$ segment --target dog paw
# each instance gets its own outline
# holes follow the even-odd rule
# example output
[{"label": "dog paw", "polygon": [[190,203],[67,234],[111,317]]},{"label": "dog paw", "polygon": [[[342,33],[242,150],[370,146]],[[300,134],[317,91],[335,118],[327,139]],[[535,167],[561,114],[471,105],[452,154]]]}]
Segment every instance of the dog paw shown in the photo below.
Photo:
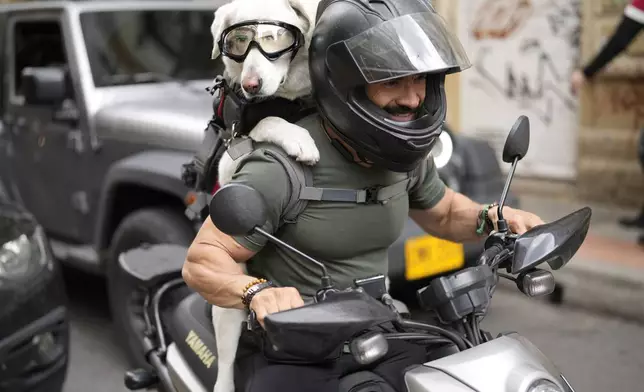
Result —
[{"label": "dog paw", "polygon": [[281,141],[282,145],[281,146],[289,156],[293,157],[299,162],[309,165],[314,165],[319,161],[320,155],[314,141],[306,130],[297,126],[293,126],[293,129],[289,132],[290,137],[288,139]]},{"label": "dog paw", "polygon": [[290,156],[298,161],[308,165],[313,165],[319,161],[319,152],[314,141],[306,129],[276,117],[267,117],[261,121],[251,132],[249,135],[253,140],[260,142],[268,142],[280,146]]},{"label": "dog paw", "polygon": [[304,131],[308,140],[306,140],[300,144],[300,154],[296,158],[296,160],[310,166],[315,165],[319,161],[320,157],[319,151],[316,146],[315,143],[308,133],[309,132]]}]

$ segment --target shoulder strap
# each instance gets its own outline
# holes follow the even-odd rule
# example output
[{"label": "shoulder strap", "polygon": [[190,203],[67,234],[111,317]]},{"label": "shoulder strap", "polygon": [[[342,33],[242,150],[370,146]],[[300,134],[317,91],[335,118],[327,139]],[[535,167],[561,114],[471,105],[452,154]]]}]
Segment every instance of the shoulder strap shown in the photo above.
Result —
[{"label": "shoulder strap", "polygon": [[280,223],[280,227],[285,223],[294,223],[298,216],[306,207],[307,203],[306,199],[301,198],[302,189],[312,185],[312,173],[309,167],[290,158],[282,149],[277,146],[263,143],[261,149],[274,158],[283,166],[288,176],[291,187],[291,194],[288,202],[283,212]]}]

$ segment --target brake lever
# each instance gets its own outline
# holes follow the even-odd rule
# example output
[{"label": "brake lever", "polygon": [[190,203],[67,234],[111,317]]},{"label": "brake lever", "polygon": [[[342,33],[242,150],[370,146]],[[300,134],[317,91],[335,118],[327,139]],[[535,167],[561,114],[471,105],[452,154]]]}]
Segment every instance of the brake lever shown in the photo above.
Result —
[{"label": "brake lever", "polygon": [[503,245],[500,243],[494,243],[487,247],[484,251],[479,258],[476,265],[491,265],[493,260],[500,254],[504,251]]},{"label": "brake lever", "polygon": [[263,329],[261,325],[258,321],[254,310],[250,310],[249,313],[247,321],[247,329],[252,332],[255,332]]},{"label": "brake lever", "polygon": [[489,265],[492,268],[496,268],[500,266],[500,264],[507,260],[511,255],[512,253],[508,248],[504,249],[494,257],[491,261]]}]

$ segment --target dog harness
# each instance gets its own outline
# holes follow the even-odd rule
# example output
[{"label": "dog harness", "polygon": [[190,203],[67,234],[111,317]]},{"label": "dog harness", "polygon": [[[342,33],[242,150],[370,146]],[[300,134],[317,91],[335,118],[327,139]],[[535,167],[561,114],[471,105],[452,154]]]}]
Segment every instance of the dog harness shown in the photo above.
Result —
[{"label": "dog harness", "polygon": [[186,186],[199,192],[198,200],[189,207],[186,213],[191,220],[202,216],[208,199],[204,196],[214,194],[219,186],[217,180],[217,167],[222,156],[239,138],[245,138],[254,127],[264,118],[271,116],[279,117],[291,122],[295,122],[317,111],[311,97],[306,97],[293,100],[277,97],[255,101],[250,101],[234,92],[236,86],[230,86],[222,76],[218,76],[215,80],[214,85],[206,89],[209,93],[215,97],[213,101],[213,114],[204,131],[204,138],[192,161],[182,166],[182,179]]}]

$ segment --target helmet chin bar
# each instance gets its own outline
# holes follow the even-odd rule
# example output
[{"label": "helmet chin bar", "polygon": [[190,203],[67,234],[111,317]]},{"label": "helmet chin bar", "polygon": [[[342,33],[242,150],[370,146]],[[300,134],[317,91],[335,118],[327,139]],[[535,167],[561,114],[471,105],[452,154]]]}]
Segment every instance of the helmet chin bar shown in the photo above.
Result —
[{"label": "helmet chin bar", "polygon": [[[323,109],[321,113],[326,122],[336,131],[338,136],[351,150],[350,154],[341,144],[333,143],[343,156],[353,162],[361,165],[368,162],[371,166],[378,167],[398,172],[408,172],[423,161],[427,156],[437,141],[443,125],[445,116],[445,98],[439,80],[438,85],[430,87],[430,98],[438,92],[439,97],[434,102],[440,100],[441,104],[431,105],[427,111],[428,102],[424,101],[425,114],[419,118],[408,122],[394,121],[390,123],[383,120],[390,114],[375,104],[367,96],[364,88],[355,88],[346,101],[354,126],[339,129],[330,116]],[[412,127],[403,127],[404,123],[414,123]],[[430,109],[433,113],[429,114]]]},{"label": "helmet chin bar", "polygon": [[[440,94],[441,89],[437,92],[429,84],[426,89],[426,98],[422,104],[423,108],[421,114],[414,119],[407,121],[398,121],[391,119],[391,114],[384,109],[375,104],[366,94],[363,89],[356,89],[354,94],[350,95],[347,103],[367,121],[372,126],[378,128],[380,132],[386,132],[399,138],[412,141],[417,138],[423,136],[422,132],[431,133],[437,128],[441,127],[446,115],[446,104],[444,94]],[[431,115],[427,105],[433,100],[443,101]]]}]

